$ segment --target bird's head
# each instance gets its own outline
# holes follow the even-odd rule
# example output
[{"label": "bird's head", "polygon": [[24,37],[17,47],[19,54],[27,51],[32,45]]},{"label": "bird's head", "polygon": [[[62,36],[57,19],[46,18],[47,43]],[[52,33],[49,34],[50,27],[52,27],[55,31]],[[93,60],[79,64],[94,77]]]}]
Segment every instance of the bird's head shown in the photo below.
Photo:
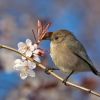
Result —
[{"label": "bird's head", "polygon": [[59,43],[63,41],[63,39],[64,41],[66,37],[68,37],[71,33],[69,31],[65,30],[59,30],[55,32],[47,32],[44,38],[42,39],[45,40],[49,40],[54,43]]}]

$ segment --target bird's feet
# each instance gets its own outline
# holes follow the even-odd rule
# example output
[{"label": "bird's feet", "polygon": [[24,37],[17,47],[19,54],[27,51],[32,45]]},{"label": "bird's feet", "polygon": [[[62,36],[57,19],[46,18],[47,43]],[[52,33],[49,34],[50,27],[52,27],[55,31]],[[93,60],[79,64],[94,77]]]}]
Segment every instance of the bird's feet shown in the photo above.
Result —
[{"label": "bird's feet", "polygon": [[69,78],[74,72],[75,71],[71,71],[70,74],[61,82],[64,83],[66,85],[68,84],[66,83]]},{"label": "bird's feet", "polygon": [[67,85],[67,83],[65,82],[67,82],[69,77],[67,78],[66,78],[61,82],[65,85]]},{"label": "bird's feet", "polygon": [[60,70],[57,68],[46,68],[45,71],[45,73],[49,75],[51,70],[53,72],[55,70]]}]

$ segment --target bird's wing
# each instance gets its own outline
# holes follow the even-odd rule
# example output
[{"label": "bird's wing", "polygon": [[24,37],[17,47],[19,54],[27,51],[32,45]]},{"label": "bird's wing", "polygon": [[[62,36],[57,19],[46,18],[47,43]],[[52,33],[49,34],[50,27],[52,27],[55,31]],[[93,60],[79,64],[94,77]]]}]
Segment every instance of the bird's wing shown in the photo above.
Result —
[{"label": "bird's wing", "polygon": [[[70,41],[75,43],[72,43],[68,45],[67,45],[70,50],[78,57],[86,62],[89,66],[93,73],[97,75],[98,72],[97,71],[94,66],[92,62],[88,56],[85,49],[81,43],[77,40],[76,42],[74,41]],[[75,38],[75,40],[76,40],[76,39]]]}]

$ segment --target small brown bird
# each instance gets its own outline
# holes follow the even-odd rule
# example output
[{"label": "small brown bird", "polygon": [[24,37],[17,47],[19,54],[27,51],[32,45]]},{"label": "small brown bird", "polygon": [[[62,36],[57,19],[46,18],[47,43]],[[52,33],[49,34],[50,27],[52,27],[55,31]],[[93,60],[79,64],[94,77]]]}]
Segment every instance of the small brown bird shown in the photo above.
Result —
[{"label": "small brown bird", "polygon": [[51,41],[50,46],[50,54],[55,65],[64,72],[67,73],[69,73],[68,77],[63,81],[66,81],[72,74],[73,73],[88,71],[91,71],[96,75],[100,76],[100,72],[97,71],[92,62],[88,56],[85,49],[82,44],[81,44],[79,40],[77,40],[75,36],[70,32],[67,30],[59,30],[55,32],[48,32],[44,38],[45,39],[49,39]]}]

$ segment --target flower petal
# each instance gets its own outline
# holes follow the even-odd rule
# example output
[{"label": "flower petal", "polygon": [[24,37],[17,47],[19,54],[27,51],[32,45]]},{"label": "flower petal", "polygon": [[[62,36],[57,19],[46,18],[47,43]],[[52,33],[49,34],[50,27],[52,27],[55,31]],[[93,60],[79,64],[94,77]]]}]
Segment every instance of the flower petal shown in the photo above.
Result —
[{"label": "flower petal", "polygon": [[23,65],[24,67],[28,66],[28,61],[26,60],[23,61]]},{"label": "flower petal", "polygon": [[27,78],[28,74],[28,73],[23,72],[25,73],[21,72],[20,75],[21,79],[23,79],[23,80]]},{"label": "flower petal", "polygon": [[28,76],[35,77],[35,72],[32,70],[28,70]]},{"label": "flower petal", "polygon": [[35,48],[32,44],[30,47],[30,51],[34,51]]},{"label": "flower petal", "polygon": [[28,61],[28,65],[29,69],[35,69],[36,68],[36,64],[31,62],[32,61]]},{"label": "flower petal", "polygon": [[22,58],[21,56],[22,60],[26,60],[26,59],[23,55]]},{"label": "flower petal", "polygon": [[26,53],[27,58],[28,57],[31,57],[32,55],[32,53],[29,49]]},{"label": "flower petal", "polygon": [[19,65],[21,64],[17,64],[13,66],[14,71],[15,70],[19,70],[19,71],[23,69],[23,66]]},{"label": "flower petal", "polygon": [[27,46],[31,46],[32,45],[32,41],[29,39],[27,39],[26,42]]},{"label": "flower petal", "polygon": [[15,64],[20,63],[23,61],[20,59],[16,59],[14,62]]},{"label": "flower petal", "polygon": [[33,45],[35,50],[36,49],[38,48],[38,45],[36,44]]},{"label": "flower petal", "polygon": [[18,50],[19,52],[24,54],[26,51],[26,49],[19,48]]},{"label": "flower petal", "polygon": [[18,48],[21,48],[26,45],[25,43],[21,42],[18,43]]},{"label": "flower petal", "polygon": [[41,62],[39,56],[34,54],[34,58],[32,58],[38,62]]},{"label": "flower petal", "polygon": [[16,64],[12,67],[16,70],[22,70],[24,66],[24,64],[22,60],[20,59],[16,59],[14,63]]}]

